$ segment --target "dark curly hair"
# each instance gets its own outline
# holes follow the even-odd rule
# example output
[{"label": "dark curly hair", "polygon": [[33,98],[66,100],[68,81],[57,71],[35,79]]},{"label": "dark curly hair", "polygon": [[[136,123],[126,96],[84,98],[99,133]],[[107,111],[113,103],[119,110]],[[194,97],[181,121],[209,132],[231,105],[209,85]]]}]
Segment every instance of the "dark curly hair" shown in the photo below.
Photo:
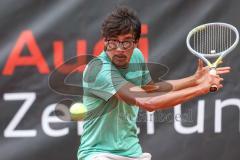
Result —
[{"label": "dark curly hair", "polygon": [[111,37],[117,37],[117,36],[126,34],[131,33],[133,34],[135,40],[138,41],[140,37],[141,33],[141,23],[134,10],[131,9],[125,6],[119,6],[109,15],[107,17],[104,21],[102,25],[101,32],[103,37],[107,39]]}]

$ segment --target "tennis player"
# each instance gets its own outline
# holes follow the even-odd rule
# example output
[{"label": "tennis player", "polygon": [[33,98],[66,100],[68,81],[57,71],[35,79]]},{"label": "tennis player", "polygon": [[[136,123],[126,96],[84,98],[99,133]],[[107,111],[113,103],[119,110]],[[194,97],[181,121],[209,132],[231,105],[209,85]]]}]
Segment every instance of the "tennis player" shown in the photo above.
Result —
[{"label": "tennis player", "polygon": [[134,11],[129,8],[121,6],[115,9],[105,20],[102,25],[102,36],[104,40],[104,51],[97,57],[89,62],[83,74],[83,83],[84,91],[83,102],[88,111],[98,108],[98,111],[93,118],[86,119],[83,126],[84,130],[78,152],[78,160],[151,160],[151,154],[143,152],[138,140],[136,122],[139,108],[148,111],[154,111],[169,108],[187,101],[195,97],[209,93],[210,86],[215,85],[219,88],[224,87],[221,83],[223,79],[219,75],[231,72],[229,67],[222,67],[217,69],[218,75],[210,75],[206,66],[205,68],[200,60],[197,71],[191,76],[177,80],[171,80],[164,82],[154,83],[151,78],[149,71],[145,63],[144,58],[141,52],[137,47],[141,33],[141,24]]}]

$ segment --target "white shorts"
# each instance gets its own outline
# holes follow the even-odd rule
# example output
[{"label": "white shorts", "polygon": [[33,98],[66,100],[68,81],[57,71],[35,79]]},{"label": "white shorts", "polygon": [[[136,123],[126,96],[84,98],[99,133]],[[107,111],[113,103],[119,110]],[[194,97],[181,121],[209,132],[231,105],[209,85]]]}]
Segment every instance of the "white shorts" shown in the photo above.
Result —
[{"label": "white shorts", "polygon": [[108,153],[100,153],[102,154],[98,154],[93,157],[92,160],[151,160],[151,156],[152,157],[150,153],[144,153],[139,157],[133,158],[125,157],[121,156]]}]

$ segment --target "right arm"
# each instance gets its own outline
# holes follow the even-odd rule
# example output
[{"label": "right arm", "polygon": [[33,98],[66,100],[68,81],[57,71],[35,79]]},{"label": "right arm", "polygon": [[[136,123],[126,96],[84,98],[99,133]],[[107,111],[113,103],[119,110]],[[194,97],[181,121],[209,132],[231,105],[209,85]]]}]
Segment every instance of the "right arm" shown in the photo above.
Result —
[{"label": "right arm", "polygon": [[207,72],[206,72],[201,79],[201,83],[198,84],[194,86],[185,88],[178,90],[174,90],[167,92],[164,91],[162,92],[158,90],[153,92],[148,92],[141,88],[131,83],[128,83],[120,88],[115,95],[118,98],[124,101],[129,104],[136,105],[143,109],[150,111],[154,111],[156,110],[169,108],[174,106],[185,102],[198,96],[205,94],[207,94],[211,85],[215,84],[219,87],[217,88],[222,88],[222,86],[220,83],[222,79],[217,75],[211,75]]},{"label": "right arm", "polygon": [[[199,59],[198,67],[195,73],[191,76],[185,78],[174,80],[169,80],[161,82],[155,83],[152,81],[150,82],[146,85],[142,87],[145,90],[149,92],[157,91],[175,91],[184,89],[189,87],[193,87],[201,83],[204,74],[206,74],[209,72],[209,68],[203,66],[203,62],[200,60]],[[220,75],[225,74],[230,72],[230,67],[220,67],[215,70],[217,70],[217,74]]]}]

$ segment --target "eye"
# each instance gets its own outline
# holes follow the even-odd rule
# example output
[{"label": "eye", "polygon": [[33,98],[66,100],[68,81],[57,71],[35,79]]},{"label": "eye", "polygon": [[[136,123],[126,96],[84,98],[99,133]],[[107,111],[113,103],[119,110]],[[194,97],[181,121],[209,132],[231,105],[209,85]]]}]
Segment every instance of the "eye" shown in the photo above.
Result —
[{"label": "eye", "polygon": [[109,49],[113,49],[117,47],[117,41],[111,40],[109,41],[108,42],[108,47]]},{"label": "eye", "polygon": [[131,41],[125,41],[122,43],[124,48],[130,48],[132,46],[133,42]]}]

